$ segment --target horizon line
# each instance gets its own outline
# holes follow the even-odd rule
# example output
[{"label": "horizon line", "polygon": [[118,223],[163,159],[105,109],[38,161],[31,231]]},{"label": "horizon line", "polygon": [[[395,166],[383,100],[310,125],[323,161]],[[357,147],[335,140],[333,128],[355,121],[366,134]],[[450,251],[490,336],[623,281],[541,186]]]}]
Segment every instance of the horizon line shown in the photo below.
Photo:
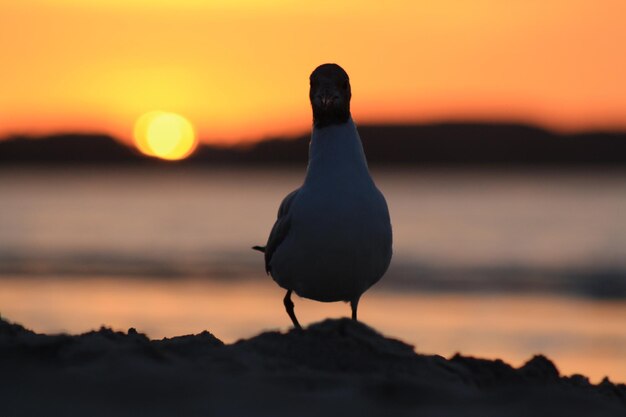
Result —
[{"label": "horizon line", "polygon": [[[406,127],[466,126],[502,126],[535,129],[557,136],[570,136],[596,134],[603,134],[626,135],[626,128],[617,128],[605,126],[590,126],[585,128],[571,129],[561,129],[537,123],[515,120],[506,120],[496,119],[492,120],[452,119],[444,119],[436,121],[404,121],[398,122],[390,121],[384,122],[376,121],[356,124],[360,127],[368,128],[372,127],[383,128]],[[13,132],[0,136],[0,142],[19,139],[36,140],[65,136],[107,137],[125,146],[135,148],[134,144],[129,142],[121,137],[105,130],[55,130],[45,133]],[[296,140],[310,135],[312,128],[307,128],[291,134],[280,133],[258,137],[248,137],[237,140],[228,140],[220,139],[208,140],[198,137],[198,146],[205,146],[221,148],[231,148],[253,146],[263,142],[279,140]]]}]

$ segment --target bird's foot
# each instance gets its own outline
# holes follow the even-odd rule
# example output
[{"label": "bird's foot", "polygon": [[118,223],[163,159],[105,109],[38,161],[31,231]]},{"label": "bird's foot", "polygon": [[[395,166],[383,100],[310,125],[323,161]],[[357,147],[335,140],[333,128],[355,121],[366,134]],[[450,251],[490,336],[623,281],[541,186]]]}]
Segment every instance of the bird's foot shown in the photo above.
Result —
[{"label": "bird's foot", "polygon": [[284,304],[287,312],[294,325],[294,328],[298,329],[302,329],[302,328],[298,321],[294,311],[294,304],[291,299],[291,296],[292,290],[288,290],[284,298]]}]

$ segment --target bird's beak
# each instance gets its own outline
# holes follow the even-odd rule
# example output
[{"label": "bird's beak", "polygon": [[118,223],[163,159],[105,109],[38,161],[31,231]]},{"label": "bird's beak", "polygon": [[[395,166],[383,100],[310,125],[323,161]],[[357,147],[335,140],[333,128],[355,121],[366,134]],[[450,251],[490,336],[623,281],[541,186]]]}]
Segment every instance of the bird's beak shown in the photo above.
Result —
[{"label": "bird's beak", "polygon": [[328,94],[323,94],[320,99],[321,103],[324,108],[328,108],[331,104],[333,102],[333,98],[332,95]]}]

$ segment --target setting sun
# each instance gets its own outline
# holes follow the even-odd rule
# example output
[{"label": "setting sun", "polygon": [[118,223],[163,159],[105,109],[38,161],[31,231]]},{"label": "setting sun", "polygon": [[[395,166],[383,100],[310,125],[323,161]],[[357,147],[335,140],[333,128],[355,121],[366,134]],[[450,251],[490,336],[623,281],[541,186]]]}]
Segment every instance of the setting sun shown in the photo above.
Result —
[{"label": "setting sun", "polygon": [[153,111],[144,114],[137,121],[135,125],[134,134],[135,145],[144,154],[168,160],[177,160],[184,159],[192,153],[197,145],[197,141],[194,129],[192,125],[189,121],[179,114],[160,111]]}]

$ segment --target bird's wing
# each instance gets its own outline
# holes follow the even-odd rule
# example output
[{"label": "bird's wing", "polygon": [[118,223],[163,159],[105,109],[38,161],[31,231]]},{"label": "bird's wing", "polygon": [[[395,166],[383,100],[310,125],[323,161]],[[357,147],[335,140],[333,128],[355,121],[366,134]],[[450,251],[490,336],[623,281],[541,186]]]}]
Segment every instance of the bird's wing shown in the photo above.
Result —
[{"label": "bird's wing", "polygon": [[283,200],[278,211],[277,219],[270,233],[267,244],[265,248],[265,262],[266,272],[269,274],[271,270],[270,266],[270,262],[273,255],[278,246],[283,242],[289,231],[291,220],[290,211],[289,211],[293,201],[298,193],[299,189],[296,189],[286,196]]}]

